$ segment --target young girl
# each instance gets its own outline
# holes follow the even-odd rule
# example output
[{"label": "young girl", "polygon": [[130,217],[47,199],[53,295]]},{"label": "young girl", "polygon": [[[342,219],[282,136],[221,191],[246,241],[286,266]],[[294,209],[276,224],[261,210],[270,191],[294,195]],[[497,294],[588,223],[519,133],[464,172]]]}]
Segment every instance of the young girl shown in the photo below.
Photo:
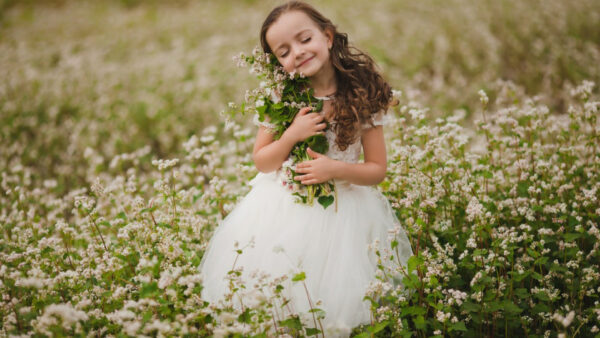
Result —
[{"label": "young girl", "polygon": [[[409,242],[387,200],[372,186],[382,181],[386,174],[386,152],[382,127],[384,114],[393,101],[391,89],[376,70],[371,57],[348,45],[347,35],[339,32],[331,22],[307,3],[293,1],[273,9],[264,22],[261,31],[261,44],[265,52],[274,54],[287,72],[299,72],[308,77],[316,97],[325,100],[322,112],[312,112],[309,107],[302,109],[280,139],[274,140],[269,124],[255,120],[259,127],[253,153],[254,162],[260,172],[251,182],[252,189],[218,227],[207,249],[200,266],[203,282],[202,298],[215,303],[230,291],[226,273],[234,267],[243,267],[242,278],[250,289],[256,271],[268,272],[273,278],[284,274],[293,275],[301,271],[305,273],[304,283],[286,283],[284,293],[294,311],[307,313],[312,306],[322,308],[326,314],[323,324],[326,336],[347,336],[353,327],[370,322],[370,305],[363,298],[370,282],[375,279],[378,261],[368,245],[377,240],[384,245],[390,231],[398,232],[400,260],[404,265],[412,253]],[[317,133],[325,133],[330,145],[327,154],[320,154],[308,149],[312,160],[298,164],[295,180],[306,185],[334,180],[337,191],[337,211],[332,207],[325,209],[319,204],[312,206],[295,203],[295,198],[283,183],[284,177],[280,169],[295,144]],[[239,243],[239,248],[251,242],[239,256],[233,243]],[[364,151],[364,162],[359,162],[361,147]],[[325,132],[326,120],[331,125]]]}]

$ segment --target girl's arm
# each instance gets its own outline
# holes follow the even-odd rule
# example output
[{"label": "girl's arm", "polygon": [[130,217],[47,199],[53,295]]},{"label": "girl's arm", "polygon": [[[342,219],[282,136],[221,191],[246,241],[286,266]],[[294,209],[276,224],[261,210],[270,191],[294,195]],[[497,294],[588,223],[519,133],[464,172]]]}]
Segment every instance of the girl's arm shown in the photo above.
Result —
[{"label": "girl's arm", "polygon": [[290,153],[293,147],[296,143],[305,139],[308,137],[322,132],[326,125],[323,121],[323,117],[316,113],[308,113],[311,109],[309,106],[299,111],[291,125],[286,130],[278,140],[274,140],[273,134],[269,133],[266,127],[260,126],[256,139],[253,151],[253,158],[256,168],[262,172],[270,172],[279,169]]},{"label": "girl's arm", "polygon": [[303,174],[294,178],[304,184],[312,184],[321,183],[333,179],[338,179],[345,180],[358,185],[375,185],[381,182],[385,177],[387,169],[387,160],[385,144],[382,126],[375,126],[364,131],[361,139],[364,151],[364,163],[348,163],[331,159],[326,156],[309,150],[309,155],[315,159],[304,162],[297,165],[297,172]]}]

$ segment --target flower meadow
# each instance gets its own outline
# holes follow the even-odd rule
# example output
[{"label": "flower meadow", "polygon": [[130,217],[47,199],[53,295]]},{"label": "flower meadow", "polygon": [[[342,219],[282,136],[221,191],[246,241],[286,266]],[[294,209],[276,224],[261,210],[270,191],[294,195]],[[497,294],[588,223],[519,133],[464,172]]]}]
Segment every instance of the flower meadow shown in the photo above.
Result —
[{"label": "flower meadow", "polygon": [[[31,2],[22,4],[0,3],[0,178],[0,335],[5,336],[206,336],[225,337],[320,336],[319,319],[327,313],[298,314],[286,304],[284,280],[303,283],[304,275],[261,276],[258,284],[246,285],[235,262],[231,262],[230,293],[225,301],[213,305],[201,299],[198,266],[212,232],[249,189],[248,181],[257,173],[250,158],[256,129],[248,119],[230,120],[218,113],[257,84],[252,75],[238,70],[230,57],[255,46],[260,22],[272,3],[238,2],[160,4],[131,1],[105,3],[57,1],[46,4]],[[406,268],[396,265],[394,231],[386,243],[373,243],[370,248],[381,259],[380,269],[364,297],[372,304],[373,323],[352,330],[357,337],[439,336],[600,337],[600,100],[598,89],[600,74],[600,5],[593,0],[532,2],[492,1],[403,2],[390,0],[352,6],[325,1],[321,7],[357,43],[376,58],[384,74],[401,93],[400,104],[389,111],[390,123],[385,127],[388,150],[388,176],[378,187],[390,201],[416,252]],[[242,256],[249,243],[239,243],[234,249]]]}]

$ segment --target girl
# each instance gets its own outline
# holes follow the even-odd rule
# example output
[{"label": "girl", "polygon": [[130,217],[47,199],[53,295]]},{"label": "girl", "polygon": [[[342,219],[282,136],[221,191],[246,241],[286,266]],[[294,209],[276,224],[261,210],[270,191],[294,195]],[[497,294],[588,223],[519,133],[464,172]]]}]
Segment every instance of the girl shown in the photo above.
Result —
[{"label": "girl", "polygon": [[[313,307],[320,307],[326,314],[323,324],[326,336],[348,336],[353,327],[370,322],[370,306],[363,298],[369,283],[375,279],[377,259],[368,247],[374,241],[386,243],[388,231],[398,233],[400,260],[404,265],[412,253],[409,242],[385,197],[371,186],[383,181],[386,173],[386,153],[382,126],[384,122],[383,115],[393,101],[391,89],[376,70],[371,57],[349,46],[347,35],[339,32],[331,22],[307,3],[292,1],[272,10],[263,23],[260,38],[264,52],[274,54],[286,72],[302,72],[309,80],[315,96],[325,101],[322,113],[311,112],[310,107],[302,109],[280,139],[274,140],[269,130],[269,123],[255,121],[259,126],[252,158],[260,173],[250,182],[252,189],[216,230],[200,265],[203,282],[202,298],[215,303],[229,292],[229,281],[225,278],[233,266],[243,268],[242,278],[250,289],[257,271],[268,272],[272,277],[305,272],[304,284],[287,282],[284,288],[285,297],[290,299],[291,308],[297,312],[307,313]],[[295,144],[317,133],[325,133],[330,145],[326,155],[308,151],[313,159],[297,165],[295,180],[305,185],[334,180],[336,184],[338,209],[298,204],[287,187],[282,184],[281,167]],[[251,244],[238,256],[237,245]],[[359,162],[361,147],[364,151],[364,162]],[[324,132],[327,120],[331,126]]]}]

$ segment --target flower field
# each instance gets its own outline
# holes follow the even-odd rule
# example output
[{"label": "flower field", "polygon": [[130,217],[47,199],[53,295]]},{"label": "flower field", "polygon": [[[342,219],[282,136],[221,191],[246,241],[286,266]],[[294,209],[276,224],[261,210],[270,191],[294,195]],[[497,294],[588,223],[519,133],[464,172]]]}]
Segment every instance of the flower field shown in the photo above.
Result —
[{"label": "flower field", "polygon": [[[163,2],[128,1],[55,1],[0,1],[0,315],[0,336],[210,336],[221,337],[320,336],[318,326],[281,306],[286,300],[280,286],[286,278],[302,284],[302,276],[263,276],[259,285],[245,285],[232,261],[230,298],[220,304],[210,304],[199,297],[202,283],[197,269],[212,232],[249,189],[247,182],[257,173],[250,158],[256,129],[248,118],[225,121],[229,102],[242,102],[245,91],[259,85],[252,75],[236,67],[231,57],[255,47],[263,18],[278,1]],[[600,95],[600,1],[428,0],[418,2],[383,0],[366,2],[328,1],[313,3],[360,47],[374,57],[388,81],[402,94],[385,129],[388,154],[388,177],[378,188],[388,197],[416,252],[406,270],[394,264],[396,244],[393,231],[387,243],[372,243],[382,265],[366,296],[373,306],[373,324],[350,329],[358,337],[441,336],[600,337]],[[240,294],[253,301],[237,307]]]}]

